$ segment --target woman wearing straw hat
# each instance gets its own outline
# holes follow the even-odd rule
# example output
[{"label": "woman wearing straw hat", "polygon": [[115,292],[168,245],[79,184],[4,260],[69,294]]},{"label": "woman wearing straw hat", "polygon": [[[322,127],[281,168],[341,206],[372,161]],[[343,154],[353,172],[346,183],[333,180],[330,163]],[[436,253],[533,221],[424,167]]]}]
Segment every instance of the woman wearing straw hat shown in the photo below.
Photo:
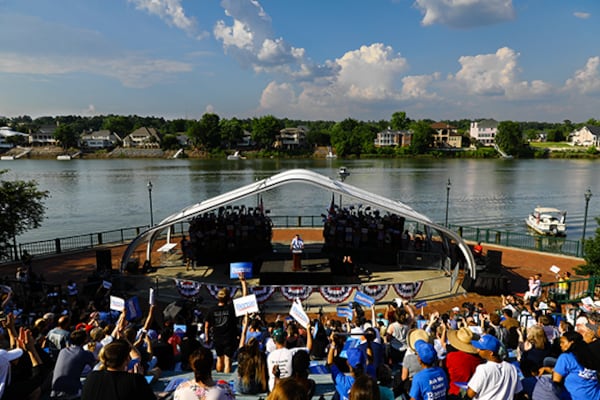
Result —
[{"label": "woman wearing straw hat", "polygon": [[448,330],[448,340],[453,350],[448,352],[446,358],[446,367],[450,384],[447,399],[462,399],[460,392],[461,388],[455,384],[459,382],[467,383],[473,375],[477,366],[483,361],[478,355],[477,349],[471,343],[472,340],[478,340],[478,336],[465,326],[457,330]]},{"label": "woman wearing straw hat", "polygon": [[415,345],[416,341],[421,340],[431,344],[431,337],[424,329],[411,329],[407,335],[407,340],[408,348],[402,361],[402,370],[401,377],[404,389],[407,393],[410,389],[414,375],[415,375],[423,369],[416,352]]}]

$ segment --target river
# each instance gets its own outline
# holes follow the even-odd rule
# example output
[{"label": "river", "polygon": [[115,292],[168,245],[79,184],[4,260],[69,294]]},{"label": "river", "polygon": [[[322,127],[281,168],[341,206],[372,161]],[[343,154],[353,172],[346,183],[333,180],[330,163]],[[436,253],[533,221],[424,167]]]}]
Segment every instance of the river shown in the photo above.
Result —
[{"label": "river", "polygon": [[[229,161],[225,160],[149,159],[75,160],[26,160],[2,161],[0,168],[9,170],[2,179],[37,180],[40,189],[49,191],[46,217],[41,227],[30,231],[17,238],[20,243],[146,224],[150,223],[150,199],[147,184],[152,181],[152,208],[155,223],[187,206],[288,169],[305,168],[336,179],[340,165],[351,171],[346,183],[404,203],[440,223],[444,223],[448,193],[448,223],[468,226],[487,227],[518,232],[527,232],[523,221],[536,205],[567,210],[568,239],[581,239],[585,206],[584,193],[589,186],[594,194],[589,204],[586,236],[592,236],[597,226],[595,218],[600,215],[600,176],[597,162],[588,160],[490,160],[456,159],[281,160],[271,159]],[[318,215],[326,212],[332,195],[312,186],[298,184],[284,186],[264,194],[263,201],[273,216]],[[256,199],[247,199],[246,204],[253,206]],[[353,204],[350,199],[342,200],[345,205]],[[447,179],[452,183],[447,194]]]}]

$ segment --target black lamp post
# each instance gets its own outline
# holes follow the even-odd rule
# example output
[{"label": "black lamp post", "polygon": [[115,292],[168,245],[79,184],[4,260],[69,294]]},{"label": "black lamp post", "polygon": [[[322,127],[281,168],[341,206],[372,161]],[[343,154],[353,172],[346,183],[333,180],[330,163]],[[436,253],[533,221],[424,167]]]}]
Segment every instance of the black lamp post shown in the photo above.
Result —
[{"label": "black lamp post", "polygon": [[585,202],[584,222],[583,222],[582,243],[582,254],[584,249],[583,248],[585,240],[586,228],[587,222],[588,208],[589,202],[592,196],[592,193],[590,188],[588,187],[585,193],[584,194]]},{"label": "black lamp post", "polygon": [[[343,183],[345,180],[350,174],[350,173],[346,167],[342,166],[339,170],[338,173],[340,180]],[[341,210],[342,204],[342,196],[340,193],[340,202],[339,200],[340,206],[339,204]]]},{"label": "black lamp post", "polygon": [[150,226],[152,227],[154,224],[153,219],[153,215],[152,196],[152,190],[153,186],[151,182],[152,181],[148,181],[147,187],[148,189],[149,198],[150,216]]},{"label": "black lamp post", "polygon": [[446,189],[447,193],[446,198],[446,202],[445,221],[445,225],[447,228],[448,224],[448,220],[449,202],[449,195],[451,187],[451,182],[449,178],[448,179]]}]

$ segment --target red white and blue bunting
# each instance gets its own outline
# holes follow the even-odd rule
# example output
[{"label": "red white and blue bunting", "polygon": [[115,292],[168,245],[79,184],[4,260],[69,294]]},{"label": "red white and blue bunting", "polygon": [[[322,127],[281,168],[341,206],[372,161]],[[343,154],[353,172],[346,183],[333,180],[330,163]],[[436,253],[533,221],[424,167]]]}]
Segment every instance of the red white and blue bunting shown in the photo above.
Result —
[{"label": "red white and blue bunting", "polygon": [[366,285],[361,287],[361,291],[378,301],[384,298],[387,294],[389,290],[389,285]]},{"label": "red white and blue bunting", "polygon": [[174,279],[176,287],[180,295],[187,298],[191,298],[195,297],[199,294],[202,284],[196,281],[186,280]]},{"label": "red white and blue bunting", "polygon": [[399,297],[405,300],[410,300],[414,298],[418,293],[423,285],[423,281],[418,281],[414,282],[410,282],[394,284],[393,285],[394,288]]},{"label": "red white and blue bunting", "polygon": [[206,287],[210,295],[215,299],[217,299],[217,295],[220,289],[225,288],[229,288],[230,292],[230,297],[233,298],[237,292],[238,288],[237,286],[219,285],[206,284]]},{"label": "red white and blue bunting", "polygon": [[285,286],[280,288],[282,294],[285,299],[289,301],[294,301],[297,297],[301,301],[305,300],[309,297],[313,290],[310,286],[293,286],[285,287]]},{"label": "red white and blue bunting", "polygon": [[345,301],[349,298],[352,293],[354,289],[352,286],[325,286],[318,288],[321,294],[329,303],[336,304],[341,303]]}]

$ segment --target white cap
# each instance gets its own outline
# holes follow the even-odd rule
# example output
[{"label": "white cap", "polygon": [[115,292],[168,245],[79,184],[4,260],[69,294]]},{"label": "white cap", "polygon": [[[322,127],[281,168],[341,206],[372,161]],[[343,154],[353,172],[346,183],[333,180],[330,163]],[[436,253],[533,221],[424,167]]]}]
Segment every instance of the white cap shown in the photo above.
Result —
[{"label": "white cap", "polygon": [[454,312],[459,312],[460,310],[460,308],[458,307],[453,307],[452,310]]},{"label": "white cap", "polygon": [[363,335],[364,333],[363,329],[359,327],[354,327],[356,328],[352,328],[350,333],[352,334],[350,335]]}]

